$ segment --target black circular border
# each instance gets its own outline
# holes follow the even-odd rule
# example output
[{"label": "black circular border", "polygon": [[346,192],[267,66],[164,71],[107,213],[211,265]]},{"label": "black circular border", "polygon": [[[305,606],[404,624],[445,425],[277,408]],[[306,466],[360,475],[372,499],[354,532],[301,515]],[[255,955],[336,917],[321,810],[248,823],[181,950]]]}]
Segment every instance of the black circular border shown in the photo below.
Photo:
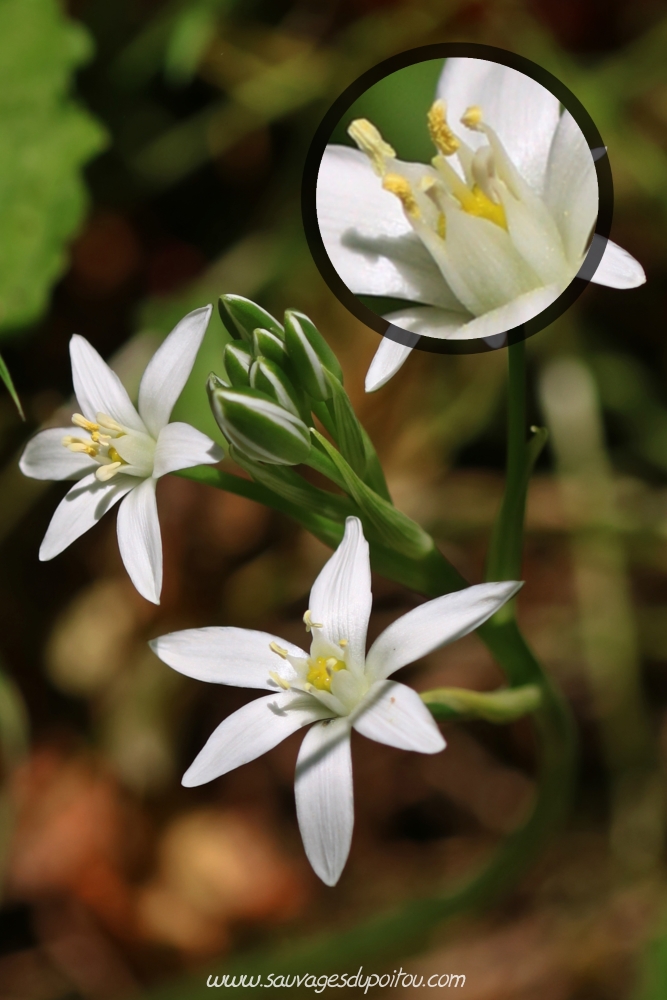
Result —
[{"label": "black circular border", "polygon": [[[310,251],[321,274],[331,290],[353,315],[381,335],[404,345],[431,353],[470,354],[495,350],[528,338],[553,322],[573,304],[591,280],[601,260],[610,234],[613,212],[613,181],[607,152],[597,127],[579,99],[554,75],[529,59],[504,49],[477,43],[453,42],[431,44],[410,49],[382,61],[360,76],[339,96],[326,113],[314,135],[305,160],[302,180],[301,199],[303,226]],[[335,126],[352,103],[371,86],[396,71],[418,62],[447,57],[472,57],[503,64],[524,73],[549,90],[572,115],[584,135],[593,156],[598,182],[598,214],[592,241],[578,274],[552,304],[524,324],[491,337],[467,341],[443,340],[416,334],[390,323],[364,305],[342,280],[332,264],[321,236],[316,209],[316,188],[320,162]]]}]

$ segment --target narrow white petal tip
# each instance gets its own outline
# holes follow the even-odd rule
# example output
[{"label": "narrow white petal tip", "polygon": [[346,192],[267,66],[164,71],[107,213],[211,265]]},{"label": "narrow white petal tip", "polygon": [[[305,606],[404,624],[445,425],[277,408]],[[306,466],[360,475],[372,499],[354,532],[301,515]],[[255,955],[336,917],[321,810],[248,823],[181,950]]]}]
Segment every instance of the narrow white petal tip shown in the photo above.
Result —
[{"label": "narrow white petal tip", "polygon": [[396,342],[384,336],[382,341],[371,363],[365,379],[365,391],[369,393],[377,391],[385,385],[402,366],[411,352],[412,348]]},{"label": "narrow white petal tip", "polygon": [[601,261],[591,279],[595,283],[622,290],[626,290],[639,287],[646,282],[646,274],[641,264],[630,254],[612,241],[608,239]]},{"label": "narrow white petal tip", "polygon": [[384,377],[374,377],[369,370],[365,380],[365,393],[371,393],[377,391],[390,381],[393,373],[385,375]]}]

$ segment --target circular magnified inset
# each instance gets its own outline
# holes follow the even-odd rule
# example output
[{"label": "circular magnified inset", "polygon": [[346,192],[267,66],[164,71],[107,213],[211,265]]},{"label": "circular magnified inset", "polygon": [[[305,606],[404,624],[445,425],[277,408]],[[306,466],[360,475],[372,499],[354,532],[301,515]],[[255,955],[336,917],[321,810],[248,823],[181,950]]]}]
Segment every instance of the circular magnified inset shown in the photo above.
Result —
[{"label": "circular magnified inset", "polygon": [[535,333],[564,312],[591,279],[614,285],[601,276],[612,216],[612,182],[606,150],[589,114],[561,82],[529,60],[485,45],[444,44],[415,49],[381,63],[350,86],[327,113],[316,134],[307,158],[302,192],[304,225],[313,257],[330,287],[351,311],[385,338],[370,371],[368,388],[379,388],[400,367],[412,348],[445,353],[470,353],[499,348]]}]

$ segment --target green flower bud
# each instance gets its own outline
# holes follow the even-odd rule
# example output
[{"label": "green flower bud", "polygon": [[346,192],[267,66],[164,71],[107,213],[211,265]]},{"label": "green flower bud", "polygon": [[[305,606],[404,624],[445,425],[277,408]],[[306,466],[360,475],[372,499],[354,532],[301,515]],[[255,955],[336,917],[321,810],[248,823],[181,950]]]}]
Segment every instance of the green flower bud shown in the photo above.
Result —
[{"label": "green flower bud", "polygon": [[209,389],[214,388],[230,388],[230,384],[215,374],[212,371],[209,375],[208,382]]},{"label": "green flower bud", "polygon": [[283,329],[279,322],[268,312],[252,301],[241,296],[230,294],[226,294],[220,297],[218,305],[221,318],[224,325],[234,339],[242,339],[248,342],[252,342],[252,333],[257,328],[267,329],[281,339],[284,335]]},{"label": "green flower bud", "polygon": [[254,357],[262,356],[269,359],[284,368],[289,362],[288,356],[284,341],[276,335],[265,329],[257,329],[253,331],[252,340]]},{"label": "green flower bud", "polygon": [[250,386],[263,392],[283,407],[302,419],[305,415],[305,407],[293,385],[280,367],[268,358],[257,357],[250,368]]},{"label": "green flower bud", "polygon": [[232,386],[246,386],[250,385],[249,373],[253,360],[253,354],[251,348],[243,342],[234,342],[226,345],[223,354],[223,359],[228,378]]},{"label": "green flower bud", "polygon": [[208,389],[210,402],[216,422],[229,442],[248,458],[254,461],[280,465],[294,465],[302,463],[309,455],[311,448],[310,434],[308,428],[297,416],[280,406],[266,394],[255,389],[243,387],[224,389],[209,380]]},{"label": "green flower bud", "polygon": [[290,360],[299,380],[308,393],[316,400],[323,401],[332,397],[332,390],[327,377],[327,372],[331,373],[335,378],[342,382],[342,371],[335,355],[319,332],[309,319],[303,314],[289,309],[285,314],[285,341]]}]

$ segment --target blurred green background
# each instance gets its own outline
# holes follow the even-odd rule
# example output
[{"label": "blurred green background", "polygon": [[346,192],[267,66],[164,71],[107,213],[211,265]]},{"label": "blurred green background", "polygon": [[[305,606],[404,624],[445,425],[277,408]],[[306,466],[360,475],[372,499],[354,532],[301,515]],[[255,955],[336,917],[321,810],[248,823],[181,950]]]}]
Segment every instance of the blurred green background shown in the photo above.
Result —
[{"label": "blurred green background", "polygon": [[[205,977],[226,962],[251,971],[245,951],[288,950],[315,931],[332,937],[324,948],[331,971],[351,971],[336,950],[336,932],[467,877],[523,818],[534,791],[534,747],[530,723],[448,725],[446,753],[431,760],[357,739],[353,749],[357,817],[351,858],[338,888],[319,885],[305,862],[294,815],[292,786],[298,739],[206,787],[182,790],[179,777],[218,722],[247,699],[247,692],[205,686],[173,674],[150,653],[145,640],[173,629],[219,624],[265,629],[298,641],[309,586],[329,553],[297,526],[249,501],[171,476],[161,483],[158,500],[165,551],[165,588],[159,609],[138,598],[123,572],[110,516],[50,564],[37,562],[37,548],[64,487],[22,478],[15,463],[28,435],[44,424],[60,424],[72,390],[67,345],[73,331],[85,335],[134,388],[155,345],[185,312],[228,292],[251,296],[276,313],[291,305],[311,315],[340,357],[350,395],[383,460],[397,505],[432,530],[446,554],[473,583],[480,580],[490,529],[503,489],[505,354],[447,357],[414,353],[390,386],[365,398],[362,381],[379,339],[338,305],[314,267],[299,222],[300,175],[312,135],[328,106],[362,72],[396,51],[440,41],[477,41],[518,51],[556,73],[587,107],[608,146],[615,184],[614,239],[642,261],[649,283],[630,293],[590,286],[568,314],[529,341],[531,422],[548,424],[552,436],[530,491],[520,619],[529,640],[566,693],[578,720],[582,759],[572,817],[508,898],[450,923],[430,927],[420,952],[391,960],[419,973],[464,973],[467,1000],[650,1000],[667,995],[663,771],[667,740],[667,228],[667,9],[655,0],[450,0],[115,0],[3,0],[0,4],[0,347],[27,414],[23,424],[8,394],[0,394],[0,648],[1,852],[0,985],[11,1000],[118,997],[149,992],[184,1000],[206,993]],[[473,635],[405,672],[417,689],[448,685],[492,690],[503,678]],[[177,415],[215,434],[202,385],[209,370],[221,370],[222,327],[215,316]],[[372,636],[420,599],[390,582],[376,578]],[[430,66],[410,80],[419,119],[394,122],[406,146],[422,126],[434,84]],[[384,968],[369,953],[367,971]]]}]

